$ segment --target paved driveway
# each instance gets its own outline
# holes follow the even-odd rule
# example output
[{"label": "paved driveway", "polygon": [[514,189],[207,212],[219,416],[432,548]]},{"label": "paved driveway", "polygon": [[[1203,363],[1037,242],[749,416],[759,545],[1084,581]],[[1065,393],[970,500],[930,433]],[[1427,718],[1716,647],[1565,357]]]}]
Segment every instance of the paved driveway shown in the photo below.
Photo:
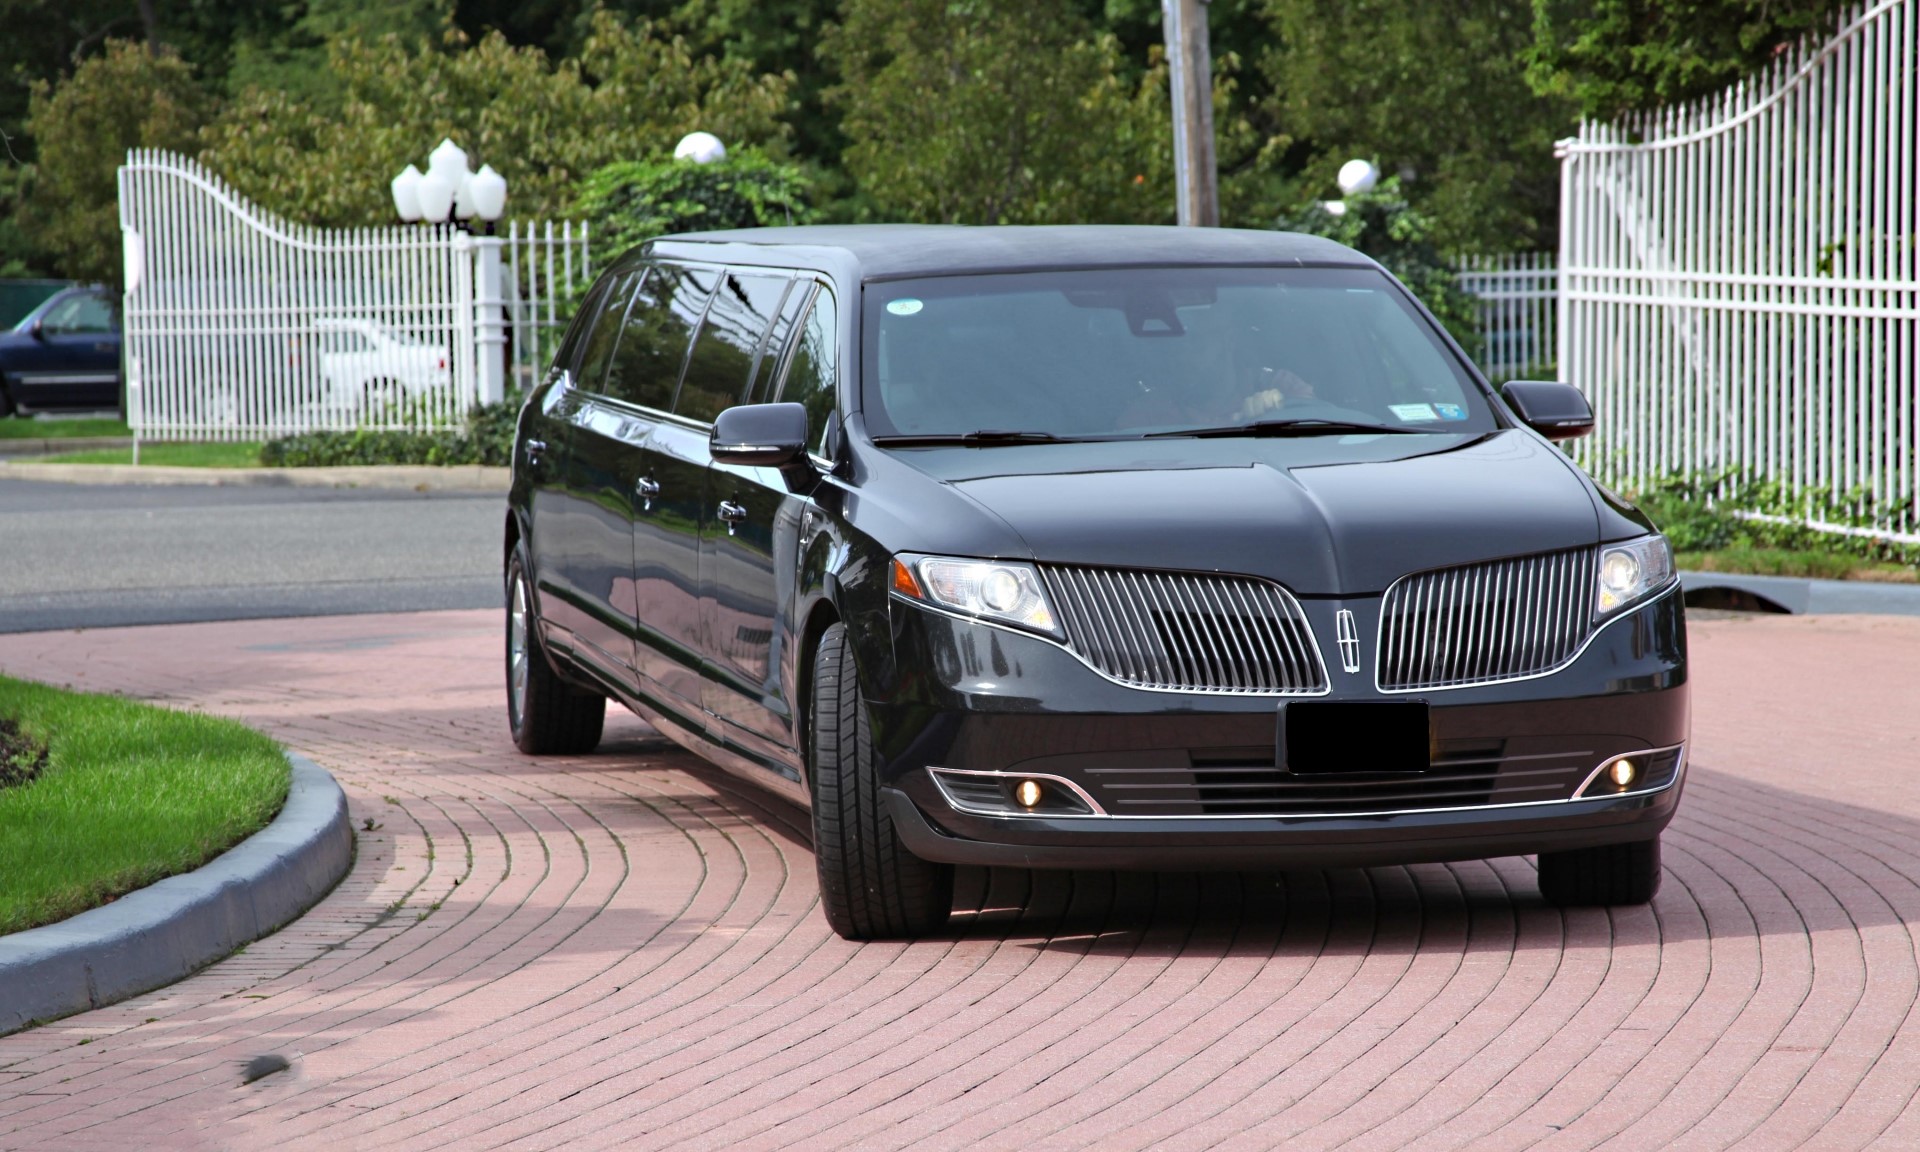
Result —
[{"label": "paved driveway", "polygon": [[[1668,839],[1666,886],[1653,908],[1560,913],[1539,902],[1528,860],[1272,876],[968,875],[954,932],[918,943],[848,945],[821,920],[802,815],[701,767],[625,717],[596,756],[533,761],[513,754],[502,729],[495,615],[461,612],[0,636],[0,669],[232,714],[262,725],[336,772],[365,830],[351,877],[303,921],[170,989],[0,1041],[0,1145],[10,1148],[971,1147],[1478,1148],[1920,1147],[1920,975],[1914,930],[1920,909],[1920,620],[1840,617],[1696,621],[1697,744],[1686,804]],[[269,1052],[290,1057],[292,1069],[242,1087],[239,1062]]]},{"label": "paved driveway", "polygon": [[488,607],[502,603],[500,543],[506,510],[503,496],[344,489],[93,486],[0,480],[0,632],[226,619]]}]

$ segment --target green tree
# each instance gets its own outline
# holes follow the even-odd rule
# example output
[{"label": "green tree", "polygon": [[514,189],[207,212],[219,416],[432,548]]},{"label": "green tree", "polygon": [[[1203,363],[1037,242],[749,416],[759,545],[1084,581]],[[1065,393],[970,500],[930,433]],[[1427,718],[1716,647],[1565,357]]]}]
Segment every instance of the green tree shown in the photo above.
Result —
[{"label": "green tree", "polygon": [[110,41],[103,54],[86,60],[56,89],[41,82],[33,91],[27,126],[38,144],[38,157],[32,189],[24,210],[26,228],[67,276],[117,283],[122,268],[117,196],[117,171],[130,148],[162,148],[192,153],[207,112],[208,100],[189,65],[168,50],[154,51],[130,41]]},{"label": "green tree", "polygon": [[1836,28],[1839,14],[1855,6],[1856,0],[1533,0],[1533,33],[1527,78],[1540,93],[1571,101],[1581,116],[1610,121],[1632,111],[1651,109],[1712,94],[1765,67],[1783,44]]},{"label": "green tree", "polygon": [[631,25],[600,11],[578,58],[553,63],[539,47],[515,47],[497,32],[471,44],[454,31],[443,49],[390,36],[373,43],[347,39],[330,44],[329,65],[341,89],[337,102],[304,103],[281,91],[254,88],[232,101],[208,131],[203,160],[264,206],[305,222],[334,226],[380,224],[392,219],[388,180],[408,163],[419,163],[442,137],[452,137],[468,150],[474,167],[489,162],[509,180],[511,212],[518,216],[556,216],[567,210],[580,177],[615,160],[662,155],[687,131],[704,127],[735,146],[759,144],[778,150],[784,143],[788,77],[754,74],[740,62],[696,56],[685,40],[651,24]]},{"label": "green tree", "polygon": [[1407,202],[1397,178],[1388,178],[1370,192],[1345,198],[1342,212],[1331,212],[1317,201],[1279,219],[1281,229],[1325,236],[1371,256],[1401,280],[1433,313],[1470,354],[1478,353],[1477,304],[1474,297],[1459,287],[1451,262],[1435,244],[1433,222]]},{"label": "green tree", "polygon": [[1278,39],[1260,60],[1278,101],[1277,119],[1311,147],[1301,175],[1308,189],[1322,196],[1334,194],[1334,173],[1345,160],[1367,158],[1403,178],[1407,195],[1429,222],[1435,243],[1447,250],[1499,251],[1549,246],[1557,226],[1558,168],[1552,144],[1576,123],[1571,103],[1560,96],[1536,96],[1528,87],[1522,58],[1532,44],[1530,0],[1265,0]]},{"label": "green tree", "polygon": [[1163,221],[1171,215],[1171,151],[1164,73],[1155,70],[1133,85],[1123,79],[1118,43],[1109,35],[1098,35],[1067,0],[846,0],[841,23],[824,37],[821,51],[842,77],[828,101],[844,111],[845,166],[880,217],[953,224]]}]

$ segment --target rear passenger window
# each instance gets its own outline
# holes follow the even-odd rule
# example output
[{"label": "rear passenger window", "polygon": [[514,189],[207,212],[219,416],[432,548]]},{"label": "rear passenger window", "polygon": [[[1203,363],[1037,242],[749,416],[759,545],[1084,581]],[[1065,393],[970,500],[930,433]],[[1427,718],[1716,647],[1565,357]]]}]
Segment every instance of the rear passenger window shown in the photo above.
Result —
[{"label": "rear passenger window", "polygon": [[824,456],[824,440],[829,418],[834,411],[837,397],[838,351],[835,301],[830,291],[823,287],[816,293],[792,353],[780,400],[801,403],[807,409],[809,436],[813,452]]},{"label": "rear passenger window", "polygon": [[723,409],[743,402],[754,358],[790,284],[788,278],[729,271],[725,274],[705,317],[685,371],[674,414],[698,421],[711,421]]},{"label": "rear passenger window", "polygon": [[630,310],[603,389],[606,395],[625,402],[665,412],[671,410],[674,393],[690,340],[717,274],[713,271],[662,264],[652,267]]},{"label": "rear passenger window", "polygon": [[755,378],[747,397],[746,403],[766,403],[774,400],[784,353],[796,322],[805,310],[815,286],[808,280],[795,280],[763,345],[762,353],[755,370]]},{"label": "rear passenger window", "polygon": [[623,319],[636,281],[643,273],[642,269],[617,275],[598,297],[599,307],[585,341],[575,376],[576,385],[584,390],[597,392],[602,390],[605,375],[620,335]]}]

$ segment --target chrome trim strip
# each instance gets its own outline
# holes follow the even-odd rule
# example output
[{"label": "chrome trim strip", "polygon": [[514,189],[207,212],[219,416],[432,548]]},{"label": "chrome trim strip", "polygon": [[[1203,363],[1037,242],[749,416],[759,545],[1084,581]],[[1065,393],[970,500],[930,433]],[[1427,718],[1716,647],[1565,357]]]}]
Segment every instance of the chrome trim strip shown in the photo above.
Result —
[{"label": "chrome trim strip", "polygon": [[[1239,690],[1154,687],[1127,682],[1107,674],[1055,637],[961,612],[909,597],[889,590],[889,598],[910,606],[964,622],[999,629],[1021,636],[1043,641],[1059,649],[1110,683],[1133,690],[1187,696],[1272,699],[1276,698],[1297,699],[1323,697],[1331,694],[1332,689],[1323,672],[1323,685],[1318,691],[1243,691]],[[1319,659],[1317,637],[1314,637],[1314,656]],[[1308,635],[1314,636],[1309,626]]]},{"label": "chrome trim strip", "polygon": [[1376,655],[1375,689],[1383,695],[1415,694],[1473,689],[1530,681],[1557,674],[1575,663],[1604,631],[1621,621],[1654,604],[1681,589],[1677,578],[1667,588],[1631,608],[1621,611],[1592,630],[1586,639],[1567,659],[1551,668],[1539,672],[1496,680],[1476,681],[1471,683],[1417,688],[1384,688],[1379,685],[1378,651]]},{"label": "chrome trim strip", "polygon": [[[1686,762],[1684,754],[1672,779],[1659,788],[1600,797],[1572,797],[1565,799],[1542,801],[1524,801],[1495,804],[1380,810],[1361,812],[1334,812],[1162,815],[1129,815],[1100,812],[1094,815],[1071,815],[1021,816],[1015,818],[1126,821],[1250,821],[1333,819],[1364,820],[1387,816],[1415,815],[1452,812],[1492,811],[1518,808],[1553,807],[1632,797],[1658,795],[1676,786],[1683,778]],[[977,772],[966,774],[1014,776],[1024,778],[1054,778],[1037,773],[998,773]],[[928,766],[929,775],[941,772],[967,772]],[[970,813],[992,818],[1010,818],[1004,813]]]},{"label": "chrome trim strip", "polygon": [[[1653,757],[1678,750],[1680,756],[1674,771],[1674,780],[1678,779],[1686,764],[1686,741],[1675,745],[1620,753],[1601,761],[1573,792],[1572,799],[1597,799],[1606,797],[1583,797],[1582,793],[1592,784],[1606,766],[1620,759],[1631,757]],[[1627,791],[1608,794],[1612,796],[1628,796],[1661,789],[1635,789]]]},{"label": "chrome trim strip", "polygon": [[[975,815],[995,817],[1042,818],[1061,818],[1068,816],[1077,818],[1106,817],[1110,815],[1086,790],[1072,780],[1050,773],[948,769],[928,766],[928,771],[943,797],[956,810]],[[1059,784],[1078,797],[1092,811],[1088,814],[1065,814],[1013,813],[983,809],[960,802],[949,792],[941,779],[943,775],[1005,779],[1042,780]]]}]

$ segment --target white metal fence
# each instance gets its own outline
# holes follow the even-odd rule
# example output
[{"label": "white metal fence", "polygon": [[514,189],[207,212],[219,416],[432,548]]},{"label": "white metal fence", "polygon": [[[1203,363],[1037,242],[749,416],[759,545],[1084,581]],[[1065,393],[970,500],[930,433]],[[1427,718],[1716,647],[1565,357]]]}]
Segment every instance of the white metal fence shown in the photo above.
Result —
[{"label": "white metal fence", "polygon": [[1556,351],[1555,326],[1559,282],[1552,252],[1462,257],[1455,269],[1458,286],[1478,298],[1480,347],[1477,355],[1480,366],[1496,384],[1520,378],[1552,378]]},{"label": "white metal fence", "polygon": [[1920,489],[1916,338],[1920,328],[1920,264],[1916,264],[1920,107],[1916,102],[1920,0],[1883,0],[1852,12],[1831,40],[1785,53],[1765,74],[1706,101],[1618,125],[1585,124],[1563,147],[1559,362],[1562,377],[1589,392],[1600,417],[1599,431],[1582,453],[1594,472],[1630,485],[1675,472],[1727,469],[1800,488],[1865,494],[1856,512],[1892,533],[1915,533]]},{"label": "white metal fence", "polygon": [[253,205],[190,158],[141,149],[120,170],[120,211],[125,249],[124,343],[128,384],[128,419],[137,439],[249,439],[322,429],[455,427],[475,401],[497,398],[504,385],[530,380],[551,350],[551,333],[568,319],[561,307],[588,272],[584,226],[512,225],[505,237],[478,237],[453,228],[316,229],[283,221]]}]

